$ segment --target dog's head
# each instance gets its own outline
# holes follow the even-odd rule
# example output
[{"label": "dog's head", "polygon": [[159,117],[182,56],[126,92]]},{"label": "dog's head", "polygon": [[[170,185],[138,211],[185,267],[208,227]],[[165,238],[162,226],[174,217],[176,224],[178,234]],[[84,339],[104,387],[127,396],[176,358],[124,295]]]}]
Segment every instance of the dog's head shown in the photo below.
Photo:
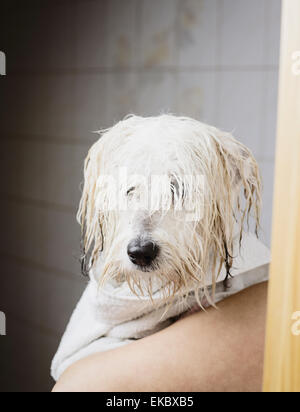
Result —
[{"label": "dog's head", "polygon": [[208,272],[214,275],[210,282],[215,282],[219,269],[225,264],[228,272],[232,264],[233,239],[237,232],[242,233],[244,222],[253,207],[257,227],[259,223],[260,201],[260,178],[257,164],[249,150],[228,134],[189,118],[162,115],[158,117],[146,118],[130,116],[110,129],[102,132],[100,140],[92,146],[85,162],[83,193],[78,215],[82,228],[84,256],[83,265],[87,272],[101,260],[101,281],[110,278],[126,280],[134,292],[144,292],[142,285],[146,282],[150,295],[152,281],[159,278],[166,285],[167,295],[173,295],[192,286],[202,288]]}]

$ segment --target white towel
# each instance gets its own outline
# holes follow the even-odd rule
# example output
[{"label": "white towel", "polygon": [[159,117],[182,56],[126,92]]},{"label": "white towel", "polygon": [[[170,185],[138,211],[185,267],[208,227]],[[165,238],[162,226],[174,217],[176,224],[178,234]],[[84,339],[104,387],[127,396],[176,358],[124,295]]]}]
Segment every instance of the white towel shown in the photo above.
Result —
[{"label": "white towel", "polygon": [[[181,299],[175,300],[168,308],[160,302],[162,298],[162,290],[157,290],[153,295],[154,305],[148,297],[137,297],[130,290],[126,282],[120,286],[116,286],[111,282],[107,282],[103,288],[99,289],[95,274],[91,273],[91,279],[72,316],[52,364],[51,375],[57,381],[62,373],[73,363],[92,354],[109,350],[125,345],[135,340],[152,334],[168,326],[180,315],[197,303],[195,295],[191,293],[184,305]],[[241,250],[237,246],[235,251],[239,254],[234,260],[234,267],[231,272],[233,276],[230,289],[223,287],[223,281],[227,273],[223,269],[218,280],[215,297],[216,303],[231,295],[235,294],[249,286],[263,282],[268,279],[268,264],[270,260],[269,250],[251,234],[244,233]]]}]

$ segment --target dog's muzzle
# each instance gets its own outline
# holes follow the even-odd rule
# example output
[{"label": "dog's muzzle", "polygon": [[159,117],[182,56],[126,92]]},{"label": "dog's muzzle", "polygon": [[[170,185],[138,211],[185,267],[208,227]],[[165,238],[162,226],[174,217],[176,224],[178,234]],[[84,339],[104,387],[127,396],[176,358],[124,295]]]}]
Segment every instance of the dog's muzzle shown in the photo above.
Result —
[{"label": "dog's muzzle", "polygon": [[140,239],[134,239],[128,244],[127,251],[130,261],[134,264],[141,267],[145,267],[150,266],[157,256],[159,251],[159,248],[153,241]]}]

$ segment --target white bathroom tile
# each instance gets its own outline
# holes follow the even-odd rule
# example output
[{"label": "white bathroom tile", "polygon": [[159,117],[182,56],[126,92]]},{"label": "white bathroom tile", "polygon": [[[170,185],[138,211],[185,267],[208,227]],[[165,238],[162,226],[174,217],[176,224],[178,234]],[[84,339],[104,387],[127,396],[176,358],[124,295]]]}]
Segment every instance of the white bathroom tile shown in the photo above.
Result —
[{"label": "white bathroom tile", "polygon": [[136,32],[136,18],[137,0],[109,0],[108,5],[108,25],[109,29],[107,33],[107,65],[110,67],[117,67],[121,68],[134,66],[136,61],[136,43],[137,39]]},{"label": "white bathroom tile", "polygon": [[74,78],[71,74],[66,76],[62,76],[49,78],[50,96],[50,100],[48,116],[49,122],[49,135],[59,137],[72,137],[74,128]]},{"label": "white bathroom tile", "polygon": [[75,212],[73,213],[67,213],[57,210],[41,209],[40,212],[41,218],[43,223],[42,230],[40,230],[39,240],[41,249],[41,262],[49,267],[57,268],[59,270],[71,272],[75,274],[80,274],[80,265],[79,261],[80,255],[80,228],[76,220]]},{"label": "white bathroom tile", "polygon": [[24,95],[22,96],[24,104],[24,113],[21,119],[21,125],[18,131],[21,134],[37,136],[44,135],[49,135],[49,108],[51,100],[55,97],[52,95],[53,91],[50,86],[49,76],[35,75],[22,80],[24,84],[26,82],[28,90],[24,90]]},{"label": "white bathroom tile", "polygon": [[[15,7],[11,8],[10,10],[6,9],[6,11],[2,0],[1,4],[0,27],[1,49],[4,52],[9,55],[9,70],[16,67],[19,62],[21,49],[22,45],[18,41],[22,32],[22,39],[26,40],[24,35],[25,33],[23,29],[22,20],[24,23],[24,16],[22,16],[19,9]],[[20,30],[19,36],[16,30],[17,26]],[[13,4],[10,0],[8,3]],[[3,83],[3,80],[0,82]]]},{"label": "white bathroom tile", "polygon": [[220,128],[233,133],[233,135],[252,150],[255,156],[260,156],[262,149],[262,132],[261,128],[262,120],[263,90],[263,73],[257,72],[238,72],[223,72],[218,74],[220,86],[217,91],[218,95],[218,125]]},{"label": "white bathroom tile", "polygon": [[216,75],[214,72],[206,73],[201,72],[197,73],[184,72],[179,74],[178,79],[177,111],[178,114],[191,117],[206,123],[214,124],[216,121],[215,115],[216,101]]},{"label": "white bathroom tile", "polygon": [[[9,332],[5,339],[1,340],[1,375],[5,378],[1,383],[1,390],[11,392],[50,392],[55,384],[50,376],[50,369],[51,361],[59,343],[59,338],[53,336],[35,328],[29,324],[16,317],[10,317],[9,322]],[[22,347],[20,348],[20,341]]]},{"label": "white bathroom tile", "polygon": [[42,216],[39,209],[31,205],[13,200],[6,200],[2,199],[2,206],[5,211],[6,218],[3,221],[3,231],[6,235],[1,242],[1,249],[4,253],[9,254],[41,263],[41,256],[40,239],[43,228]]},{"label": "white bathroom tile", "polygon": [[274,161],[262,161],[264,162],[259,162],[262,178],[263,185],[262,206],[261,224],[262,228],[262,238],[269,247],[271,243],[272,225],[272,216],[273,204],[274,182]]},{"label": "white bathroom tile", "polygon": [[11,142],[7,139],[2,141],[1,147],[0,158],[0,172],[1,176],[6,176],[2,183],[2,193],[11,193],[14,177],[13,166],[11,162],[12,158],[11,154],[12,152],[12,147]]},{"label": "white bathroom tile", "polygon": [[74,6],[68,2],[61,2],[54,5],[52,1],[47,6],[38,8],[38,21],[40,25],[40,30],[37,34],[42,39],[38,42],[40,50],[39,53],[43,56],[40,60],[40,66],[50,70],[73,68],[75,64],[75,53],[76,49],[75,32],[75,19]]},{"label": "white bathroom tile", "polygon": [[14,44],[14,48],[19,52],[15,54],[13,61],[13,68],[19,71],[26,70],[36,72],[40,70],[47,71],[57,70],[69,68],[74,66],[75,61],[74,8],[72,4],[68,2],[62,2],[54,4],[51,2],[36,2],[35,7],[28,7],[21,10],[17,10],[16,21],[13,26],[15,34],[13,38]]},{"label": "white bathroom tile", "polygon": [[279,65],[280,43],[281,21],[281,0],[264,0],[265,2],[267,23],[266,26],[266,41],[265,48],[266,46],[265,55],[265,64],[274,65]]},{"label": "white bathroom tile", "polygon": [[78,69],[97,68],[102,68],[107,66],[107,33],[109,29],[107,17],[107,0],[102,1],[79,1],[76,6],[75,25],[77,44],[77,48],[76,52],[77,56],[77,61],[76,66]]},{"label": "white bathroom tile", "polygon": [[85,288],[87,281],[79,272],[73,279],[68,279],[57,276],[56,277],[44,274],[36,274],[36,283],[32,282],[35,286],[33,292],[40,294],[39,301],[37,308],[39,315],[37,322],[40,326],[47,325],[47,328],[54,332],[57,335],[62,335],[67,325],[72,313],[76,306]]},{"label": "white bathroom tile", "polygon": [[34,266],[27,265],[4,258],[3,261],[3,273],[10,279],[14,279],[14,282],[3,281],[0,294],[2,309],[31,323],[39,327],[43,327],[57,335],[61,335],[68,322],[70,316],[86,285],[86,280],[80,275],[68,278],[50,272],[46,272]]},{"label": "white bathroom tile", "polygon": [[156,115],[171,112],[176,112],[176,105],[177,87],[176,75],[169,73],[149,73],[140,73],[138,80],[138,113],[145,116]]},{"label": "white bathroom tile", "polygon": [[74,178],[75,172],[75,146],[68,144],[60,144],[48,142],[45,142],[42,147],[41,156],[41,162],[40,171],[38,179],[42,184],[40,199],[51,204],[73,207],[71,208],[76,209],[75,198],[75,194],[77,183]]},{"label": "white bathroom tile", "polygon": [[31,113],[28,119],[29,123],[27,128],[30,133],[40,137],[44,136],[48,136],[56,138],[72,138],[74,135],[75,93],[74,86],[75,76],[69,75],[54,75],[52,76],[36,76],[32,84],[33,89],[32,92]]},{"label": "white bathroom tile", "polygon": [[[73,167],[74,192],[72,194],[72,203],[78,207],[81,196],[84,179],[84,162],[92,143],[84,145],[76,145],[74,148],[75,151]],[[99,136],[94,134],[94,141],[98,140]]]},{"label": "white bathroom tile", "polygon": [[21,104],[20,100],[16,97],[20,82],[19,81],[19,77],[15,77],[14,79],[10,76],[3,76],[1,79],[0,107],[1,112],[1,134],[5,134],[3,132],[16,131],[17,127],[16,122],[11,120],[13,118],[17,118],[17,116],[21,110]]},{"label": "white bathroom tile", "polygon": [[4,194],[18,194],[21,183],[21,168],[22,150],[22,146],[19,141],[11,138],[7,138],[2,141],[1,147],[0,158],[0,170],[1,176],[4,176],[1,191]]},{"label": "white bathroom tile", "polygon": [[276,146],[277,120],[278,96],[278,72],[266,72],[264,76],[265,94],[266,92],[265,100],[265,104],[263,110],[263,136],[262,157],[266,159],[274,159]]},{"label": "white bathroom tile", "polygon": [[[9,13],[5,13],[1,22],[1,29],[3,28],[5,32],[3,48],[9,55],[9,66],[11,69],[20,71],[25,70],[32,70],[41,67],[47,57],[46,53],[47,48],[44,48],[43,45],[41,33],[43,33],[43,27],[45,32],[45,24],[41,24],[40,18],[41,16],[40,12],[37,7],[33,8],[20,9],[19,7],[14,8]],[[3,20],[5,20],[4,26],[3,24]]]},{"label": "white bathroom tile", "polygon": [[142,66],[149,67],[162,67],[174,65],[177,59],[176,34],[178,4],[179,4],[178,0],[154,0],[150,1],[146,0],[141,0],[141,7],[140,26],[141,34],[138,33],[139,39],[139,45],[138,49],[139,57],[139,61]]},{"label": "white bathroom tile", "polygon": [[41,207],[37,204],[33,204],[11,201],[2,201],[3,207],[6,212],[7,217],[3,223],[3,230],[6,235],[5,239],[1,239],[1,249],[4,253],[14,255],[51,268],[75,274],[80,273],[80,265],[79,261],[80,253],[80,229],[76,219],[75,213],[69,213],[59,210]]},{"label": "white bathroom tile", "polygon": [[220,49],[219,64],[224,65],[234,66],[237,65],[262,65],[264,57],[264,36],[265,30],[264,7],[264,1],[260,0],[222,0],[220,4],[221,5],[220,14],[220,28],[219,51]]},{"label": "white bathroom tile", "polygon": [[179,20],[178,29],[179,55],[179,63],[180,67],[198,66],[210,66],[216,64],[217,38],[217,0],[188,0],[179,3]]},{"label": "white bathroom tile", "polygon": [[3,82],[3,86],[1,85],[1,128],[2,132],[16,133],[19,134],[28,132],[31,127],[29,119],[33,117],[32,95],[33,95],[32,87],[33,83],[31,77],[25,78],[21,76],[7,76],[2,80],[1,78],[1,83]]},{"label": "white bathroom tile", "polygon": [[[19,156],[20,160],[19,169],[19,185],[14,188],[14,195],[36,200],[41,198],[42,190],[44,182],[43,183],[42,177],[43,159],[42,161],[43,147],[43,143],[36,141],[28,141],[19,141],[19,146],[18,150],[20,151]],[[53,164],[50,166],[53,167]]]},{"label": "white bathroom tile", "polygon": [[137,105],[136,100],[136,96],[139,92],[137,82],[138,78],[136,73],[128,72],[130,73],[112,73],[108,74],[107,81],[107,86],[108,90],[107,97],[107,122],[110,127],[115,123],[121,120],[125,116],[136,112]]},{"label": "white bathroom tile", "polygon": [[85,75],[77,75],[75,81],[75,100],[74,137],[89,141],[93,140],[93,131],[95,131],[106,127],[107,121],[107,74],[89,74]]},{"label": "white bathroom tile", "polygon": [[2,230],[5,236],[0,237],[0,249],[2,253],[11,253],[12,250],[14,250],[14,237],[17,233],[15,220],[12,217],[16,209],[14,204],[3,197],[3,199],[1,199],[1,203],[2,209],[5,215],[9,213],[6,219],[3,220],[2,226]]},{"label": "white bathroom tile", "polygon": [[42,262],[41,257],[40,238],[40,234],[43,229],[43,220],[40,211],[35,207],[30,205],[19,203],[17,210],[17,215],[15,218],[17,223],[18,235],[15,241],[14,248],[11,250],[14,255],[20,256],[33,261],[38,261]]}]

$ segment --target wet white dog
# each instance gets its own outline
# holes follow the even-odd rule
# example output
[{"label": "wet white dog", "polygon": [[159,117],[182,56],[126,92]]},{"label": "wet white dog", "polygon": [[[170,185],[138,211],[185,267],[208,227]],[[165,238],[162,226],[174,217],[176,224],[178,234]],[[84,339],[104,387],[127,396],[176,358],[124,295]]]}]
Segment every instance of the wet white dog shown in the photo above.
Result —
[{"label": "wet white dog", "polygon": [[[82,269],[90,276],[91,281],[73,316],[53,364],[52,374],[56,379],[69,364],[91,353],[116,347],[165,327],[177,316],[196,304],[204,306],[215,302],[252,284],[265,280],[265,271],[243,282],[233,284],[231,289],[226,281],[232,274],[236,275],[268,262],[268,251],[244,233],[244,227],[252,209],[257,230],[259,224],[261,183],[257,164],[250,151],[229,134],[189,118],[162,115],[158,117],[145,118],[133,116],[128,117],[111,128],[100,132],[101,138],[91,147],[85,163],[83,192],[78,215],[82,227],[83,249]],[[244,261],[241,256],[242,235],[247,238]]]},{"label": "wet white dog", "polygon": [[[203,286],[203,280],[209,271],[217,277],[219,268],[225,263],[228,273],[232,265],[233,241],[238,225],[241,235],[245,218],[253,206],[257,227],[259,222],[260,198],[260,181],[257,163],[248,149],[229,135],[192,119],[165,115],[159,117],[147,118],[130,116],[109,130],[101,132],[102,137],[90,150],[85,166],[85,182],[79,217],[83,229],[84,265],[87,271],[101,258],[103,265],[101,281],[113,278],[120,281],[126,279],[134,291],[141,292],[140,283],[147,278],[150,294],[152,277],[159,277],[168,285],[167,292],[173,294],[192,285]],[[244,196],[243,209],[240,200],[241,188]]]}]

